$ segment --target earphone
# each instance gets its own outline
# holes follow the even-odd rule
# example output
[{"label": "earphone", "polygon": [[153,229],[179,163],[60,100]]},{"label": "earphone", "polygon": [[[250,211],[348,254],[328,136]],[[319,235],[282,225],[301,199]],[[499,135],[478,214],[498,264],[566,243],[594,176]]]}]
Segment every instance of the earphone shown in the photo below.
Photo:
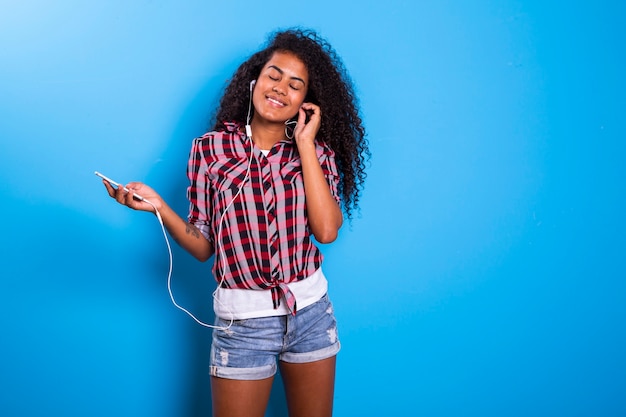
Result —
[{"label": "earphone", "polygon": [[[133,192],[133,197],[152,206],[161,227],[168,251],[169,259],[169,267],[167,281],[168,292],[171,300],[175,307],[186,313],[195,321],[199,324],[205,327],[221,330],[228,330],[232,325],[234,321],[234,316],[231,311],[231,315],[230,322],[227,327],[210,325],[200,320],[191,312],[177,303],[173,294],[171,286],[173,265],[173,256],[171,247],[164,223],[160,213],[155,204],[143,197]],[[240,194],[246,181],[249,179],[253,153],[252,133],[250,124],[252,101],[252,93],[256,80],[250,81],[250,94],[248,112],[245,126],[247,138],[250,143],[250,153],[248,159],[248,164],[244,178],[237,192],[227,206],[225,207],[218,223],[218,228],[216,241],[219,241],[225,217],[229,209]],[[95,170],[95,174],[115,187],[120,188],[127,192],[132,192],[125,187]],[[228,307],[223,305],[216,294],[224,281],[223,275],[212,295],[213,299],[229,310]],[[225,257],[222,257],[222,269],[224,272],[226,268],[225,261]],[[217,250],[222,250],[220,246]]]},{"label": "earphone", "polygon": [[[246,137],[250,144],[250,148],[246,173],[237,191],[227,206],[225,207],[218,223],[218,229],[216,239],[219,242],[225,217],[228,211],[239,195],[240,195],[244,185],[249,178],[253,155],[252,131],[250,126],[252,102],[252,95],[256,80],[252,80],[250,83],[250,90],[248,111],[247,115],[245,128],[246,132]],[[225,328],[208,325],[199,321],[188,312],[199,324],[206,326],[223,330],[226,330],[231,327],[234,320],[232,312],[229,325]],[[215,301],[223,305],[216,294],[224,281],[224,277],[223,275],[212,295]],[[225,257],[222,257],[222,271],[226,271]],[[221,251],[221,245],[216,249]]]},{"label": "earphone", "polygon": [[250,125],[251,114],[252,104],[252,95],[254,87],[256,83],[256,80],[252,80],[251,82],[250,80],[250,91],[249,102],[248,111],[247,115],[245,128],[247,137],[250,138],[252,137],[252,133]]},{"label": "earphone", "polygon": [[[253,156],[252,130],[250,125],[252,108],[252,93],[257,80],[251,80],[249,86],[249,102],[245,128],[247,138],[250,144],[250,148],[246,173],[242,182],[237,191],[229,203],[224,209],[219,221],[216,241],[219,241],[222,232],[222,228],[226,214],[232,205],[241,193],[244,185],[250,176],[250,172]],[[170,262],[170,267],[168,275],[168,289],[171,300],[175,306],[186,313],[199,324],[203,326],[220,330],[226,330],[230,328],[234,321],[234,316],[231,311],[230,323],[225,327],[211,325],[203,322],[197,318],[190,312],[182,306],[178,305],[174,298],[171,288],[172,253],[169,241],[161,218],[156,207],[152,205],[156,212],[168,247]],[[218,303],[222,304],[225,308],[229,310],[227,306],[224,306],[220,301],[217,295],[219,289],[224,281],[225,277],[223,275],[216,287],[215,291],[212,294],[213,299]],[[225,257],[222,257],[222,271],[226,271]],[[222,250],[221,245],[216,250]],[[151,204],[148,200],[143,200]]]}]

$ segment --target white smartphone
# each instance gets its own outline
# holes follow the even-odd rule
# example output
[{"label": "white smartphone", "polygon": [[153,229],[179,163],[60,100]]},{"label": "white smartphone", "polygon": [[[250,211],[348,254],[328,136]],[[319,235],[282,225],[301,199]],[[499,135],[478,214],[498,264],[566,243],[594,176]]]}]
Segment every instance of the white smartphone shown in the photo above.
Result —
[{"label": "white smartphone", "polygon": [[[98,176],[112,185],[118,188],[121,188],[127,192],[130,192],[130,190],[120,184],[105,176],[97,171],[93,173]],[[135,193],[133,193],[133,197],[141,201],[145,201],[144,198],[139,195]]]}]

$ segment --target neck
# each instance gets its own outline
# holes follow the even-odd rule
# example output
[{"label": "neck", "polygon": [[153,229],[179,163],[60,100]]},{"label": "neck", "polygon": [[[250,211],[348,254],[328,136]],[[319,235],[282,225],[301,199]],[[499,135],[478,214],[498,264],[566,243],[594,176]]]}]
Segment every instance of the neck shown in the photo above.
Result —
[{"label": "neck", "polygon": [[261,149],[271,149],[276,143],[285,138],[285,128],[284,124],[278,123],[266,123],[253,119],[251,123],[252,137],[254,144]]}]

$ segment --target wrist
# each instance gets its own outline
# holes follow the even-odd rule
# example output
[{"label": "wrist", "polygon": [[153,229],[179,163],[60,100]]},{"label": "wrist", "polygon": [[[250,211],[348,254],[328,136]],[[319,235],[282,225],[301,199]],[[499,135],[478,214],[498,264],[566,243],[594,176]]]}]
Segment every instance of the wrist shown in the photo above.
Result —
[{"label": "wrist", "polygon": [[311,152],[315,153],[315,144],[314,140],[297,140],[296,142],[298,149],[298,150],[301,155],[304,153]]}]

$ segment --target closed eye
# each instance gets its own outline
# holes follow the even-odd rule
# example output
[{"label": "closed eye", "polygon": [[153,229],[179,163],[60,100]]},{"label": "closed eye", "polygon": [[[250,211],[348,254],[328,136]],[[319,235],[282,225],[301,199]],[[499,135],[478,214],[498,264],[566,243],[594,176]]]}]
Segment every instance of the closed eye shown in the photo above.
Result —
[{"label": "closed eye", "polygon": [[[284,74],[282,69],[278,68],[277,66],[271,65],[268,69],[267,77],[271,80],[276,82],[281,80]],[[299,77],[290,77],[290,82],[289,87],[295,91],[297,91],[304,87],[305,83],[303,79]]]}]

